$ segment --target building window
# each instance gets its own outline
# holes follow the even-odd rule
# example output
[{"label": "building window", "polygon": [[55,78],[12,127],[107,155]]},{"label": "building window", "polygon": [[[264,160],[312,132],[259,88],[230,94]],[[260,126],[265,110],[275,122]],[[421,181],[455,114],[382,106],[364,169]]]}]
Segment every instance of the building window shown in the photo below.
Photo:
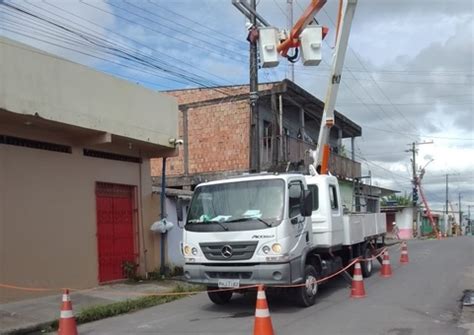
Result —
[{"label": "building window", "polygon": [[119,154],[88,149],[84,149],[83,152],[84,156],[99,158],[111,160],[121,161],[128,162],[137,163],[141,163],[142,161],[140,157],[137,157]]},{"label": "building window", "polygon": [[22,138],[15,137],[6,135],[0,135],[0,144],[3,144],[16,146],[25,147],[29,148],[56,152],[67,153],[72,154],[72,148],[71,146],[54,143],[40,141]]}]

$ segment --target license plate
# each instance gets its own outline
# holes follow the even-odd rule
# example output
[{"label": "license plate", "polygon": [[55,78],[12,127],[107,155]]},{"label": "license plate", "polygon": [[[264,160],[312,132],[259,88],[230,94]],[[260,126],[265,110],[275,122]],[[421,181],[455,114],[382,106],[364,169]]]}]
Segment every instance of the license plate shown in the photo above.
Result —
[{"label": "license plate", "polygon": [[218,287],[221,288],[239,288],[240,286],[240,281],[235,279],[219,279],[218,282]]}]

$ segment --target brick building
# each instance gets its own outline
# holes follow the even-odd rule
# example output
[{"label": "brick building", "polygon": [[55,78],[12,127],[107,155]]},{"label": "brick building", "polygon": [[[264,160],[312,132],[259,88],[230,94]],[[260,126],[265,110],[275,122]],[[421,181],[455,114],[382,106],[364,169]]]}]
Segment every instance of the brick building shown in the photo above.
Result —
[{"label": "brick building", "polygon": [[[323,102],[289,80],[259,85],[258,114],[252,117],[249,105],[249,85],[188,89],[165,92],[177,98],[180,110],[179,119],[179,135],[185,144],[180,148],[179,156],[167,159],[167,187],[191,189],[200,182],[247,172],[275,170],[304,170],[309,162],[309,157],[305,152],[310,148],[314,149],[317,141],[324,106]],[[331,160],[332,173],[342,178],[353,178],[361,175],[361,164],[342,155],[342,138],[352,138],[352,144],[355,137],[361,136],[361,127],[346,117],[336,111],[335,116],[335,126],[331,129],[330,142],[332,150]],[[159,184],[162,167],[161,159],[151,160],[152,176],[155,176],[155,184]]]}]

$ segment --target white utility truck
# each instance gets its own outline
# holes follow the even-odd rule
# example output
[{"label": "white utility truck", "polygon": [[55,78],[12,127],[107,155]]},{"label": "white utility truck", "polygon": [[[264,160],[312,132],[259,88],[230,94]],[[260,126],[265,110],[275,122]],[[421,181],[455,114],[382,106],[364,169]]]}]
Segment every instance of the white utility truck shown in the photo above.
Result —
[{"label": "white utility truck", "polygon": [[[386,232],[385,216],[379,213],[365,214],[344,214],[337,178],[327,175],[307,176],[300,174],[256,174],[200,184],[195,190],[183,234],[184,276],[187,281],[208,285],[210,299],[216,304],[228,303],[234,293],[230,290],[215,291],[216,288],[234,288],[256,284],[263,284],[268,286],[306,283],[307,285],[294,289],[298,305],[309,306],[314,304],[318,287],[314,279],[322,278],[338,271],[356,256],[370,257],[374,248],[381,243]],[[372,261],[362,262],[363,275],[370,276],[372,269]]]},{"label": "white utility truck", "polygon": [[[248,175],[200,184],[195,190],[184,228],[182,249],[185,260],[184,276],[189,282],[207,284],[209,298],[218,305],[228,302],[234,294],[232,290],[216,290],[216,288],[236,288],[260,283],[270,287],[306,283],[292,289],[297,302],[303,306],[310,306],[315,302],[318,285],[315,280],[336,273],[356,257],[368,258],[379,245],[383,244],[386,231],[385,216],[379,213],[365,214],[344,214],[337,177],[329,175],[327,165],[329,152],[328,139],[330,130],[334,123],[334,107],[340,81],[350,28],[357,0],[346,0],[344,14],[341,7],[341,19],[332,67],[316,151],[311,152],[314,163],[309,168],[310,175],[293,173]],[[304,51],[305,43],[311,48],[320,48],[321,29],[311,29],[311,34],[305,34],[305,30],[312,17],[324,4],[327,0],[312,0],[304,15],[296,24],[287,40],[277,45],[276,30],[266,30],[266,34],[273,31],[274,37],[259,40],[262,59],[270,59],[268,65],[278,64],[271,60],[275,49],[285,56],[288,48],[300,46],[307,59],[308,53]],[[370,276],[372,269],[372,260],[361,263],[363,276]],[[305,42],[299,35],[312,37]],[[316,42],[310,39],[316,35]],[[317,58],[321,53],[315,52]]]}]

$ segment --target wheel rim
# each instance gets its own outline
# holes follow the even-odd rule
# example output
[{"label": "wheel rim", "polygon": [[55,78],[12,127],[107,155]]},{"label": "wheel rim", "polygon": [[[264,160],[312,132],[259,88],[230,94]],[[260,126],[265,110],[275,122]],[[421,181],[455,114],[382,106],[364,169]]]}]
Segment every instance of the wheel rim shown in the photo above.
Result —
[{"label": "wheel rim", "polygon": [[311,297],[316,295],[318,288],[318,284],[316,283],[316,279],[314,276],[310,275],[307,276],[305,284],[306,288],[306,291],[307,295]]}]

